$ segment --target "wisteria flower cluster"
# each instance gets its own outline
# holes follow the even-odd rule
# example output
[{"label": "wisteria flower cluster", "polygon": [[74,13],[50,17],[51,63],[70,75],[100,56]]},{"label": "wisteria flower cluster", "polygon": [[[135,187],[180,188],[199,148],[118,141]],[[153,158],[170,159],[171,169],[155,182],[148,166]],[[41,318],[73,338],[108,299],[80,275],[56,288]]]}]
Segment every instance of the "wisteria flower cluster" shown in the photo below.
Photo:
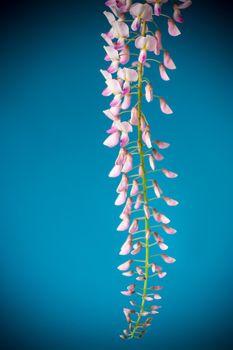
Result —
[{"label": "wisteria flower cluster", "polygon": [[[120,222],[117,231],[124,231],[128,232],[119,254],[128,257],[118,268],[130,281],[128,286],[121,293],[129,298],[129,306],[123,310],[129,327],[119,336],[123,339],[141,338],[151,324],[152,316],[158,313],[161,306],[157,303],[161,298],[160,291],[162,287],[158,282],[167,275],[160,265],[160,261],[170,264],[176,262],[174,258],[165,253],[168,248],[163,237],[163,233],[170,235],[175,234],[176,230],[169,225],[170,219],[158,209],[159,200],[163,201],[169,206],[176,206],[178,201],[165,195],[158,182],[157,178],[160,173],[169,178],[177,178],[177,173],[159,166],[159,162],[164,158],[160,152],[171,145],[167,142],[155,139],[151,135],[150,124],[142,108],[144,97],[147,102],[158,100],[161,111],[168,116],[173,113],[165,98],[154,94],[152,84],[145,74],[146,69],[151,68],[151,63],[155,64],[152,69],[158,69],[161,79],[165,81],[170,80],[168,71],[177,68],[169,52],[164,46],[164,40],[159,21],[167,21],[167,32],[172,36],[177,36],[181,34],[177,24],[184,22],[182,10],[192,5],[190,0],[171,1],[167,0],[147,0],[143,3],[129,0],[108,0],[105,4],[110,10],[103,12],[111,27],[109,31],[101,35],[105,42],[104,49],[106,53],[105,60],[109,63],[107,69],[101,71],[107,85],[102,94],[111,97],[109,108],[103,112],[112,122],[112,126],[106,131],[108,135],[103,144],[111,148],[119,145],[119,152],[116,158],[115,163],[109,173],[109,177],[122,177],[116,190],[117,194],[115,205],[119,206],[124,205],[123,209],[120,215]],[[163,13],[166,9],[170,15]]]}]

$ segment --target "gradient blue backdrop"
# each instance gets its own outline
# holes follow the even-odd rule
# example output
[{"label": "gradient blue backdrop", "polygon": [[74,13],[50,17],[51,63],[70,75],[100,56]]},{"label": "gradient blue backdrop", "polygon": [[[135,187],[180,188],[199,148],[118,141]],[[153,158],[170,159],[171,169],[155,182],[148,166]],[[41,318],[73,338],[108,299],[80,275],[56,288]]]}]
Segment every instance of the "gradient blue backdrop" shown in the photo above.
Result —
[{"label": "gradient blue backdrop", "polygon": [[232,349],[233,300],[232,261],[233,232],[232,227],[232,128],[232,61],[230,6],[219,7],[208,1],[201,5],[196,2],[186,13],[181,38],[167,38],[167,44],[178,67],[169,83],[159,83],[159,93],[166,96],[175,113],[172,117],[162,116],[156,103],[148,109],[154,133],[157,137],[172,142],[164,164],[181,175],[174,181],[163,180],[168,192],[181,202],[179,208],[167,211],[179,233],[174,237],[169,237],[170,253],[177,257],[177,264],[168,267],[168,277],[164,279],[163,308],[146,337],[142,341],[122,342],[117,335],[126,324],[122,311],[128,300],[118,292],[127,282],[115,268],[123,259],[117,254],[125,236],[115,231],[120,210],[114,206],[116,181],[108,179],[107,175],[112,166],[116,152],[103,147],[102,142],[110,122],[101,114],[109,101],[100,96],[104,83],[98,69],[105,67],[103,45],[100,33],[107,30],[108,26],[102,13],[104,9],[103,2],[54,1],[1,1],[1,35],[0,148],[1,169],[0,174],[0,264],[1,268],[0,295],[0,317],[1,349],[62,349],[131,349],[138,350],[147,348],[159,350],[210,349]]}]

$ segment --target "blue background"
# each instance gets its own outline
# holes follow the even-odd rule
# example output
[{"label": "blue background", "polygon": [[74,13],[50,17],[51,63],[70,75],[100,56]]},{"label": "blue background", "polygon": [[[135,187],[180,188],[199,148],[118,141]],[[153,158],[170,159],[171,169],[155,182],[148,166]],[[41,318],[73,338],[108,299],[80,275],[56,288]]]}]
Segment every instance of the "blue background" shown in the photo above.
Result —
[{"label": "blue background", "polygon": [[166,210],[178,232],[176,236],[168,237],[169,253],[177,258],[177,263],[167,268],[168,275],[164,282],[162,309],[144,339],[139,341],[123,342],[117,336],[126,325],[122,309],[129,301],[119,293],[127,282],[115,268],[124,260],[117,254],[126,234],[116,232],[120,210],[114,206],[116,181],[107,177],[115,158],[116,152],[101,145],[110,122],[102,114],[109,101],[100,95],[105,83],[98,69],[105,67],[103,45],[100,33],[106,31],[108,26],[103,14],[103,2],[80,4],[74,1],[1,1],[1,30],[0,153],[1,157],[0,186],[0,264],[1,268],[0,295],[0,317],[1,349],[135,349],[179,350],[188,349],[231,349],[233,345],[232,334],[233,315],[232,248],[233,240],[232,219],[232,111],[232,60],[230,8],[226,2],[224,9],[208,1],[203,5],[195,4],[185,12],[185,23],[181,27],[183,36],[176,38],[167,38],[167,45],[177,65],[177,70],[171,73],[171,82],[160,82],[156,71],[154,76],[159,94],[164,95],[175,112],[172,117],[162,115],[156,102],[146,108],[153,128],[153,136],[171,142],[172,146],[166,153],[165,166],[180,173],[176,180],[162,180],[169,194],[181,202],[179,207]]}]

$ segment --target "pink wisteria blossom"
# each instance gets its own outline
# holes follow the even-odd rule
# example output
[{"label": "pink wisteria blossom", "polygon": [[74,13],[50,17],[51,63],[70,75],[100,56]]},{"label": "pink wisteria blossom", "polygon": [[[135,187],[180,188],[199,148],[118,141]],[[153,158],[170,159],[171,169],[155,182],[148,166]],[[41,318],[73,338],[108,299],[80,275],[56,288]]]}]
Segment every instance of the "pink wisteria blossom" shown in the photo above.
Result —
[{"label": "pink wisteria blossom", "polygon": [[171,178],[175,178],[179,175],[171,171],[164,168],[162,169],[161,170],[166,177]]},{"label": "pink wisteria blossom", "polygon": [[168,33],[172,36],[177,36],[181,34],[180,30],[179,29],[176,25],[174,21],[172,20],[174,19],[169,18],[168,21]]},{"label": "pink wisteria blossom", "polygon": [[172,70],[176,69],[176,66],[174,62],[171,57],[169,52],[165,50],[164,52],[163,61],[164,66],[169,69]]},{"label": "pink wisteria blossom", "polygon": [[160,16],[162,8],[162,6],[163,4],[168,2],[168,0],[145,0],[149,3],[154,4],[154,13],[156,16]]},{"label": "pink wisteria blossom", "polygon": [[173,263],[177,260],[176,259],[169,256],[165,254],[161,254],[162,259],[167,263]]},{"label": "pink wisteria blossom", "polygon": [[133,15],[134,20],[131,26],[132,30],[137,31],[140,27],[141,21],[151,21],[152,19],[152,8],[148,4],[134,3],[130,8],[130,13],[132,17]]},{"label": "pink wisteria blossom", "polygon": [[165,114],[172,114],[173,112],[172,110],[168,105],[163,97],[161,97],[159,98],[161,111]]},{"label": "pink wisteria blossom", "polygon": [[158,140],[155,140],[155,142],[158,147],[158,148],[163,149],[165,149],[169,147],[171,145],[167,142],[162,141]]},{"label": "pink wisteria blossom", "polygon": [[167,233],[170,234],[175,234],[177,231],[173,228],[166,225],[162,225],[163,230]]},{"label": "pink wisteria blossom", "polygon": [[133,260],[129,260],[124,263],[118,266],[118,269],[121,271],[125,271],[129,269],[131,264],[132,264]]},{"label": "pink wisteria blossom", "polygon": [[171,80],[170,79],[163,64],[161,62],[159,65],[159,70],[161,78],[165,81]]},{"label": "pink wisteria blossom", "polygon": [[[160,140],[159,132],[164,140],[159,125],[159,118],[161,114],[153,110],[154,101],[158,100],[158,106],[163,114],[169,115],[174,114],[167,96],[160,96],[160,82],[153,82],[153,77],[169,84],[171,70],[175,70],[176,66],[167,46],[167,37],[176,37],[181,35],[181,27],[184,20],[183,11],[191,5],[191,0],[144,0],[140,1],[122,0],[106,0],[107,10],[103,12],[110,29],[100,35],[104,42],[104,59],[106,66],[100,71],[105,81],[102,95],[109,99],[108,105],[103,112],[109,123],[103,143],[108,149],[113,149],[115,161],[109,169],[108,176],[116,181],[116,194],[113,199],[114,203],[119,210],[119,221],[115,227],[122,242],[119,251],[119,260],[127,256],[132,258],[123,262],[117,267],[123,276],[128,278],[129,284],[122,289],[121,294],[128,297],[130,306],[122,309],[128,325],[119,336],[124,340],[143,337],[148,329],[152,324],[152,317],[157,317],[160,307],[159,303],[162,298],[161,287],[159,281],[168,274],[162,269],[165,263],[172,264],[177,260],[166,253],[169,249],[166,240],[167,235],[173,235],[178,231],[170,225],[170,220],[163,211],[167,206],[174,207],[180,203],[168,195],[164,185],[160,186],[162,181],[166,182],[162,175],[169,179],[176,178],[177,173],[160,166],[171,143]],[[158,133],[158,139],[153,138],[153,132]],[[152,108],[151,118],[146,113]],[[176,88],[172,94],[176,95]],[[151,73],[147,74],[150,68]]]},{"label": "pink wisteria blossom", "polygon": [[175,206],[179,204],[179,202],[178,201],[173,199],[166,196],[162,196],[163,200],[170,206]]},{"label": "pink wisteria blossom", "polygon": [[138,59],[141,64],[145,63],[147,58],[147,51],[155,51],[157,43],[156,38],[150,35],[145,35],[147,36],[142,36],[138,37],[135,41],[135,44],[136,48],[140,49],[140,53]]}]

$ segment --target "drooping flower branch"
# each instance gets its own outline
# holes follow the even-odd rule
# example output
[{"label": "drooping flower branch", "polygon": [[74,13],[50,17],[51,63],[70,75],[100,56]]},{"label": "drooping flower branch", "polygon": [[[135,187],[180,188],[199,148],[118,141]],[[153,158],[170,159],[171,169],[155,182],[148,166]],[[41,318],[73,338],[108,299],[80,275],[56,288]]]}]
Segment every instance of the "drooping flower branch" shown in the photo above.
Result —
[{"label": "drooping flower branch", "polygon": [[[191,5],[191,1],[187,0],[174,1],[170,0],[148,0],[144,3],[127,0],[108,0],[106,4],[111,11],[103,12],[111,27],[109,31],[101,35],[106,43],[104,47],[106,53],[105,60],[109,62],[108,68],[101,71],[106,81],[107,86],[103,92],[103,96],[112,96],[110,107],[103,112],[112,122],[111,128],[106,131],[109,135],[103,143],[109,148],[121,145],[114,165],[109,174],[110,177],[122,176],[116,191],[118,195],[115,201],[115,205],[125,205],[120,216],[121,221],[116,230],[120,231],[128,231],[128,235],[120,250],[119,254],[125,256],[131,254],[131,258],[121,264],[118,268],[124,276],[137,279],[129,284],[122,294],[129,297],[131,306],[123,309],[129,327],[119,336],[123,339],[138,338],[143,336],[152,320],[152,315],[156,314],[161,306],[153,303],[162,298],[158,292],[163,287],[156,283],[167,274],[160,265],[160,260],[170,264],[176,260],[163,252],[169,249],[159,231],[169,234],[175,234],[176,230],[169,226],[170,219],[158,210],[159,200],[163,200],[168,206],[176,206],[178,201],[166,196],[157,182],[161,172],[166,178],[176,178],[177,174],[167,169],[158,167],[158,163],[164,158],[160,151],[169,147],[169,143],[163,141],[155,140],[151,137],[150,125],[143,111],[143,96],[147,102],[151,102],[154,98],[158,99],[161,111],[168,115],[173,113],[163,96],[154,95],[152,84],[145,74],[145,70],[153,63],[157,65],[162,80],[166,81],[170,80],[167,70],[172,70],[176,68],[168,50],[164,48],[162,32],[158,21],[167,20],[167,32],[172,36],[177,36],[181,33],[176,23],[183,23],[183,17],[181,11]],[[171,15],[163,13],[167,9]],[[155,248],[155,255],[151,252]],[[133,139],[130,142],[130,133]]]}]

